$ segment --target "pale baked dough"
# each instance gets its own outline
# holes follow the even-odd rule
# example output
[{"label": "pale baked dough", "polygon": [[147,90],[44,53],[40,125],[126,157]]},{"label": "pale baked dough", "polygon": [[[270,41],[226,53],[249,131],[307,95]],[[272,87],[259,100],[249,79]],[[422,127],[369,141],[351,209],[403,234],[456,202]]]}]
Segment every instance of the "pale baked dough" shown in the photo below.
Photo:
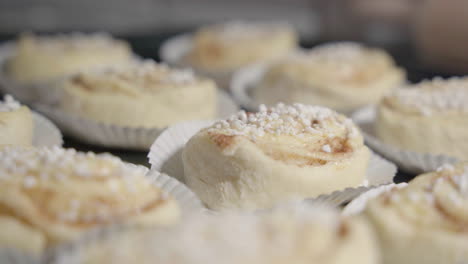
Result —
[{"label": "pale baked dough", "polygon": [[368,48],[356,43],[345,42],[341,43],[324,44],[307,51],[298,52],[278,61],[267,68],[266,72],[254,90],[254,97],[259,101],[268,105],[273,105],[280,101],[287,103],[297,102],[301,103],[322,105],[343,112],[349,112],[365,105],[377,103],[385,93],[405,82],[405,74],[404,70],[396,66],[393,60],[385,51],[373,48]]},{"label": "pale baked dough", "polygon": [[217,107],[216,85],[210,80],[197,77],[189,70],[171,69],[162,64],[157,64],[152,61],[146,61],[129,66],[91,72],[82,73],[72,76],[60,84],[63,95],[59,106],[64,110],[91,119],[107,123],[128,126],[154,127],[163,128],[169,125],[182,121],[197,119],[215,119]]},{"label": "pale baked dough", "polygon": [[365,213],[374,225],[379,236],[385,264],[411,264],[415,263],[434,264],[445,263],[449,264],[468,263],[468,163],[461,163],[455,166],[448,165],[441,168],[436,172],[429,173],[418,176],[403,189],[394,189],[381,195],[368,203]]},{"label": "pale baked dough", "polygon": [[[64,258],[60,264],[90,264],[107,263],[119,264],[136,263],[145,264],[160,263],[183,264],[215,263],[224,264],[287,264],[291,263],[298,264],[314,263],[329,264],[377,264],[380,256],[373,233],[368,224],[362,218],[340,219],[338,213],[329,209],[320,209],[303,208],[299,210],[289,209],[278,209],[273,212],[258,214],[241,214],[229,213],[216,216],[195,216],[179,225],[165,230],[128,230],[124,232],[114,234],[91,243],[85,243],[78,247],[78,252],[63,252],[70,256],[70,261],[64,253]],[[71,259],[79,259],[75,263]]]},{"label": "pale baked dough", "polygon": [[0,152],[0,222],[2,226],[0,246],[11,247],[39,252],[48,247],[77,238],[86,231],[115,223],[126,223],[147,226],[172,224],[178,219],[179,209],[177,202],[162,192],[145,174],[147,170],[142,167],[126,164],[119,159],[108,154],[79,153],[71,149],[51,148],[4,147]]},{"label": "pale baked dough", "polygon": [[6,95],[3,101],[0,101],[0,148],[6,145],[22,145],[27,146],[32,145],[33,133],[33,124],[32,115],[28,107],[20,105],[20,103],[14,100],[10,95]]},{"label": "pale baked dough", "polygon": [[449,155],[464,160],[468,159],[468,78],[453,78],[444,80],[437,78],[431,81],[426,81],[412,86],[399,89],[385,97],[379,106],[375,127],[377,137],[384,142],[402,149],[425,153]]},{"label": "pale baked dough", "polygon": [[7,71],[12,78],[21,83],[39,83],[56,79],[76,72],[80,70],[95,68],[112,65],[125,64],[131,61],[133,56],[129,46],[125,41],[114,39],[106,34],[81,34],[75,33],[70,35],[38,36],[30,34],[23,34],[16,43],[14,56],[7,63]]},{"label": "pale baked dough", "polygon": [[186,184],[212,209],[235,208],[244,208],[251,209],[269,207],[280,201],[293,198],[313,197],[349,187],[356,187],[364,182],[371,151],[364,145],[361,134],[351,120],[327,108],[297,104],[290,106],[279,104],[272,108],[261,107],[259,113],[247,113],[242,111],[228,119],[219,121],[210,127],[202,130],[192,137],[185,146],[182,155]]},{"label": "pale baked dough", "polygon": [[195,33],[193,37],[193,46],[186,56],[187,62],[194,67],[211,72],[229,72],[250,64],[255,63],[272,61],[285,55],[297,48],[297,35],[293,28],[285,24],[258,22],[237,22],[215,25],[202,28]]}]

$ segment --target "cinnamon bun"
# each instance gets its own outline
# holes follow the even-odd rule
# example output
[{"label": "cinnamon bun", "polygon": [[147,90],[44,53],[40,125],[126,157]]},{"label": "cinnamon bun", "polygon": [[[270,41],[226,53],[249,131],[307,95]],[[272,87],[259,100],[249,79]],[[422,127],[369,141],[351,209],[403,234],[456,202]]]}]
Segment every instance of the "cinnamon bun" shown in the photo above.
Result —
[{"label": "cinnamon bun", "polygon": [[125,64],[131,61],[133,56],[129,45],[124,41],[114,39],[107,35],[103,34],[90,34],[88,35],[76,33],[69,35],[43,36],[38,36],[31,34],[23,34],[18,40],[16,44],[16,49],[14,54],[7,64],[7,73],[14,80],[20,83],[28,84],[35,83],[40,83],[51,80],[74,73],[80,70],[112,65]]},{"label": "cinnamon bun", "polygon": [[10,95],[5,95],[4,100],[0,102],[0,147],[7,145],[23,145],[25,146],[32,145],[33,133],[33,122],[32,115],[28,107],[22,105],[11,97]]},{"label": "cinnamon bun", "polygon": [[202,130],[192,137],[185,146],[182,155],[186,182],[208,206],[215,209],[230,208],[244,208],[249,209],[269,207],[279,201],[292,198],[312,197],[349,187],[359,186],[365,179],[366,170],[370,156],[370,151],[363,143],[363,139],[358,129],[351,120],[327,108],[298,104],[290,105],[279,104],[271,108],[261,107],[258,113],[247,113],[242,111],[225,120],[218,121],[210,127]]},{"label": "cinnamon bun", "polygon": [[171,69],[164,65],[150,60],[124,67],[120,67],[98,71],[80,73],[72,76],[60,84],[63,93],[61,97],[60,108],[68,112],[77,114],[83,117],[102,122],[126,126],[158,127],[163,128],[171,124],[182,121],[194,119],[214,119],[216,115],[216,85],[210,80],[195,76],[191,70]]},{"label": "cinnamon bun", "polygon": [[285,24],[258,22],[237,22],[215,25],[202,28],[194,34],[193,41],[193,46],[186,56],[185,60],[191,65],[202,70],[210,72],[231,72],[249,64],[263,62],[271,61],[287,54],[297,47],[297,36],[293,28]]},{"label": "cinnamon bun", "polygon": [[374,48],[368,48],[356,43],[345,42],[321,45],[308,51],[298,52],[279,61],[268,67],[262,79],[254,90],[254,96],[258,101],[270,105],[275,104],[280,100],[287,103],[299,102],[309,104],[319,104],[343,112],[349,112],[365,105],[377,103],[386,92],[402,84],[405,80],[405,71],[396,66],[393,60],[385,51]]},{"label": "cinnamon bun", "polygon": [[126,230],[122,232],[109,234],[90,243],[84,244],[74,252],[67,252],[57,264],[65,263],[70,264],[86,264],[109,263],[119,264],[138,263],[144,264],[157,263],[188,264],[209,263],[232,264],[236,263],[257,264],[315,263],[328,264],[354,263],[365,264],[378,264],[379,254],[372,231],[362,218],[340,219],[338,213],[330,209],[313,209],[307,208],[302,210],[285,209],[261,214],[249,214],[231,213],[212,216],[202,215],[196,216],[172,228],[161,230]]},{"label": "cinnamon bun", "polygon": [[377,136],[385,143],[396,146],[402,149],[425,153],[449,155],[464,160],[468,158],[468,136],[466,132],[468,123],[468,77],[444,79],[436,78],[430,81],[424,81],[410,87],[403,87],[386,96],[379,105],[375,128]]},{"label": "cinnamon bun", "polygon": [[166,225],[176,221],[179,214],[179,207],[175,200],[164,193],[147,177],[145,168],[126,164],[117,158],[107,154],[81,153],[72,149],[52,148],[39,148],[5,147],[0,152],[0,222],[2,226],[0,230],[0,246],[17,248],[39,252],[48,247],[76,238],[86,231],[94,228],[122,222],[139,225]]},{"label": "cinnamon bun", "polygon": [[455,166],[449,165],[443,166],[435,172],[420,175],[403,189],[393,189],[368,202],[365,213],[373,223],[379,235],[385,264],[423,263],[427,264],[446,263],[468,263],[468,163],[460,163]]}]

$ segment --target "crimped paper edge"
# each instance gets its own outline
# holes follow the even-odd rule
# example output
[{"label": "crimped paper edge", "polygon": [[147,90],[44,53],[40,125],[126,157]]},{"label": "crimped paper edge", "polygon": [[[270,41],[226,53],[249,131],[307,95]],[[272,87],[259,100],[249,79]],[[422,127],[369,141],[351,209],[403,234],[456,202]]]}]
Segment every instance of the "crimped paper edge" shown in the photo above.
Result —
[{"label": "crimped paper edge", "polygon": [[37,147],[48,146],[63,146],[63,137],[59,129],[55,125],[55,124],[45,117],[37,112],[31,111],[32,113],[34,126],[33,135],[33,146]]},{"label": "crimped paper edge", "polygon": [[176,179],[165,174],[154,170],[148,170],[147,176],[161,189],[165,192],[172,197],[177,200],[183,214],[198,212],[204,212],[205,208],[203,204],[196,194],[192,191],[184,184]]},{"label": "crimped paper edge", "polygon": [[397,184],[393,183],[384,185],[378,187],[367,191],[363,193],[356,198],[347,205],[345,207],[342,212],[342,216],[351,216],[360,214],[365,208],[369,200],[373,199],[381,194],[393,189],[394,188],[402,188],[407,186],[407,183],[401,183]]},{"label": "crimped paper edge", "polygon": [[257,84],[267,68],[267,64],[255,64],[240,69],[233,74],[229,87],[230,91],[233,96],[235,101],[244,108],[250,111],[257,111],[259,106],[261,103],[257,102],[248,92],[255,88],[254,85]]},{"label": "crimped paper edge", "polygon": [[[184,183],[183,168],[180,157],[180,152],[191,137],[201,129],[212,124],[215,121],[191,121],[181,123],[171,126],[162,133],[159,136],[152,145],[148,154],[149,161],[152,170],[160,171],[178,179],[180,181]],[[397,171],[397,167],[392,163],[388,161],[376,154],[372,153],[367,173],[372,175],[366,175],[366,180],[370,181],[368,186],[350,187],[342,190],[338,190],[328,194],[324,194],[316,197],[306,199],[312,202],[332,204],[336,206],[350,201],[362,193],[381,185],[392,183]]]},{"label": "crimped paper edge", "polygon": [[[445,155],[426,153],[420,153],[412,151],[400,149],[395,146],[390,145],[383,142],[373,135],[362,129],[361,130],[367,144],[374,150],[383,156],[397,164],[399,168],[407,172],[416,174],[433,171],[446,163],[453,164],[457,162],[456,158]],[[352,119],[357,125],[361,127],[366,124],[373,126],[373,122],[375,118],[375,107],[369,106],[360,109],[353,113]]]}]

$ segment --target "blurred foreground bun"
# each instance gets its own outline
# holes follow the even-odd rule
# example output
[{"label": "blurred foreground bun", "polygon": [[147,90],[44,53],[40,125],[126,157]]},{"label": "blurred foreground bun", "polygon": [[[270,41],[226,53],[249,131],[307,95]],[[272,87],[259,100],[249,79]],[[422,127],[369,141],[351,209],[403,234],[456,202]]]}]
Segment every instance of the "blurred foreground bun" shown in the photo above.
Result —
[{"label": "blurred foreground bun", "polygon": [[384,264],[407,264],[418,263],[433,264],[448,263],[446,264],[468,263],[468,163],[461,163],[455,166],[447,165],[434,172],[421,175],[411,182],[403,189],[394,189],[381,195],[368,203],[365,213],[373,223],[379,235],[384,258]]},{"label": "blurred foreground bun", "polygon": [[107,154],[80,153],[71,149],[53,148],[39,148],[5,147],[0,152],[0,226],[0,246],[15,248],[37,253],[50,246],[77,238],[87,230],[116,223],[125,223],[143,225],[171,224],[178,219],[179,209],[175,200],[167,196],[147,177],[145,168],[123,163],[120,159]]},{"label": "blurred foreground bun", "polygon": [[145,264],[160,263],[183,264],[215,263],[224,264],[287,264],[291,263],[300,264],[312,263],[331,264],[378,264],[379,254],[373,234],[366,222],[359,218],[347,219],[341,219],[338,213],[327,208],[304,208],[302,209],[285,209],[259,214],[238,214],[230,213],[219,215],[205,215],[195,216],[179,225],[169,229],[149,230],[129,230],[107,236],[91,243],[85,243],[75,252],[64,254],[62,261],[54,264],[95,264],[102,263],[125,264],[136,263]]}]

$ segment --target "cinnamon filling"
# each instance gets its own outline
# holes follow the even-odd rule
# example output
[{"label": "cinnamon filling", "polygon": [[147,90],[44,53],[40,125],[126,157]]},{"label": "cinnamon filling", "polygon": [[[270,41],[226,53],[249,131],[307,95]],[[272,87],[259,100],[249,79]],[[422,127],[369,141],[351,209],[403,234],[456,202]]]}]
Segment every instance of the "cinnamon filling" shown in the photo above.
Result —
[{"label": "cinnamon filling", "polygon": [[209,133],[209,134],[211,138],[215,143],[217,145],[222,149],[226,148],[232,144],[235,136],[230,135],[218,134],[213,133]]}]

